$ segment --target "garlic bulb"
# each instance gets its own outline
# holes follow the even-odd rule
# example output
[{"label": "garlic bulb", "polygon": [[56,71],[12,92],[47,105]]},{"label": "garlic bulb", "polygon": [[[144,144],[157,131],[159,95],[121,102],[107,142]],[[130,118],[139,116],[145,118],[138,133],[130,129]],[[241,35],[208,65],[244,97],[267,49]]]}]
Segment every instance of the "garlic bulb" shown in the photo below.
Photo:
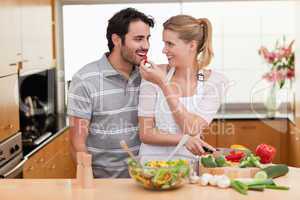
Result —
[{"label": "garlic bulb", "polygon": [[219,176],[217,180],[217,186],[220,188],[228,188],[230,185],[230,179],[225,175],[221,175],[223,176]]}]

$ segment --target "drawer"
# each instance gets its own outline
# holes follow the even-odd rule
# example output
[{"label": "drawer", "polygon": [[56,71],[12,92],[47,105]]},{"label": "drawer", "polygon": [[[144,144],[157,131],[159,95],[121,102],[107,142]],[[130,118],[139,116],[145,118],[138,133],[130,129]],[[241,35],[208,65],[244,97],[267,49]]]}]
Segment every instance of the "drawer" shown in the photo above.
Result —
[{"label": "drawer", "polygon": [[19,131],[19,105],[18,84],[18,78],[16,74],[14,75],[8,76],[0,78],[0,90],[2,95],[0,95],[0,141],[6,139],[12,135]]},{"label": "drawer", "polygon": [[285,146],[286,139],[285,138],[287,134],[287,120],[266,120],[262,121],[258,120],[227,120],[224,125],[223,133],[217,136],[217,143],[218,147],[229,147],[233,144],[240,144],[245,146],[254,152],[258,144],[265,143],[271,145],[275,147],[277,151],[276,156],[273,162],[283,162],[283,153]]}]

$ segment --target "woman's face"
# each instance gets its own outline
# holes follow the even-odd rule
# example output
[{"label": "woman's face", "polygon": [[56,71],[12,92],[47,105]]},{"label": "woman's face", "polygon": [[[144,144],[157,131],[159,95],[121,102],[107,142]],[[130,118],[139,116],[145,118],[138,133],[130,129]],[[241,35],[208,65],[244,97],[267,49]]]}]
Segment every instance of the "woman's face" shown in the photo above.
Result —
[{"label": "woman's face", "polygon": [[194,57],[194,54],[192,48],[191,43],[187,43],[181,39],[179,37],[178,33],[175,32],[167,29],[164,29],[163,34],[163,40],[164,44],[163,53],[166,54],[168,61],[170,66],[175,67],[182,67],[186,65],[187,63],[191,63]]}]

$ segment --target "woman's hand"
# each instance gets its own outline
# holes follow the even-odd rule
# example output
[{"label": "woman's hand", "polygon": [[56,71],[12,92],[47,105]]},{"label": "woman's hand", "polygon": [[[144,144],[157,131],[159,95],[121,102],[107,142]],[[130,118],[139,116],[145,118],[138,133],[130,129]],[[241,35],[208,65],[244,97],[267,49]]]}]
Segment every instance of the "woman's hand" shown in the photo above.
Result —
[{"label": "woman's hand", "polygon": [[191,137],[185,145],[186,148],[195,155],[202,155],[206,153],[203,147],[205,147],[210,150],[214,152],[216,149],[207,143],[202,140],[199,135],[197,135],[192,137]]},{"label": "woman's hand", "polygon": [[140,64],[140,73],[142,77],[142,78],[159,86],[162,84],[164,84],[166,79],[166,69],[160,66],[162,65],[157,65],[154,63],[150,61],[146,61],[152,66],[149,67],[145,66],[144,61],[143,59]]}]

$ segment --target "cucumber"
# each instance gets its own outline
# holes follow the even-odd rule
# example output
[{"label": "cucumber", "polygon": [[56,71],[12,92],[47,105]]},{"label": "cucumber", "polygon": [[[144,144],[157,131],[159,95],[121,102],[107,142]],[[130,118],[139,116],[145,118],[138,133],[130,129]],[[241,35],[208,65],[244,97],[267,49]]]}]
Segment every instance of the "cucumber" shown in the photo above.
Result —
[{"label": "cucumber", "polygon": [[204,167],[211,168],[217,167],[217,165],[214,159],[210,154],[208,157],[202,157],[201,159],[201,163]]},{"label": "cucumber", "polygon": [[283,164],[276,164],[278,165],[274,165],[263,168],[262,170],[266,172],[269,179],[270,178],[274,178],[278,177],[283,176],[288,173],[289,170],[287,165]]},{"label": "cucumber", "polygon": [[226,160],[224,156],[225,155],[220,155],[222,156],[217,156],[219,157],[215,158],[215,163],[216,163],[218,167],[222,167],[226,166]]}]

